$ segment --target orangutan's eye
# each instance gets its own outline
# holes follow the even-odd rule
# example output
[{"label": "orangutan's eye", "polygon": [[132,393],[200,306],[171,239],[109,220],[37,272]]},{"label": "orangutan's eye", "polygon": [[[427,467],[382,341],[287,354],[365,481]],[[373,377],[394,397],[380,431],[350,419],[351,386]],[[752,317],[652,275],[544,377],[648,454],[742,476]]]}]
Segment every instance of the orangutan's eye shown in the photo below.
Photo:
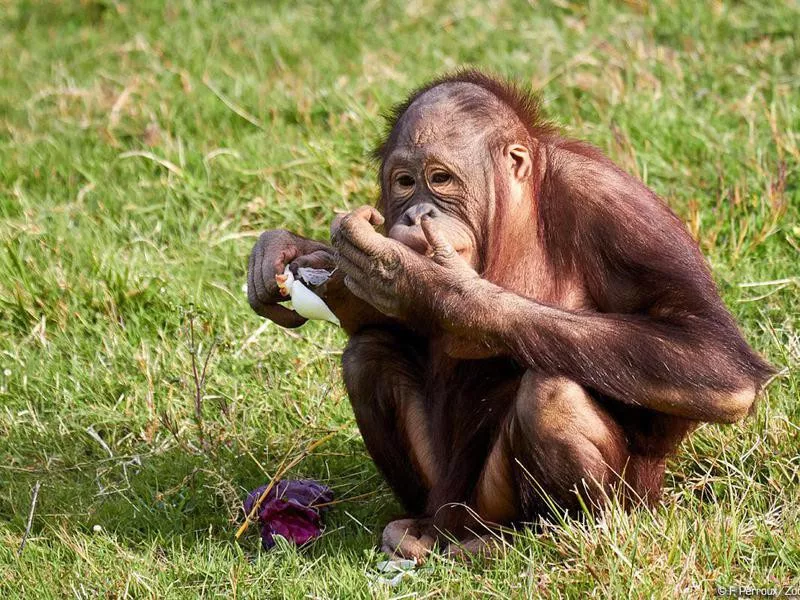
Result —
[{"label": "orangutan's eye", "polygon": [[450,174],[445,171],[438,170],[433,173],[430,177],[431,183],[435,185],[442,185],[450,182],[452,178]]},{"label": "orangutan's eye", "polygon": [[396,180],[397,184],[403,187],[412,187],[415,183],[414,178],[407,174],[403,174],[398,176]]}]

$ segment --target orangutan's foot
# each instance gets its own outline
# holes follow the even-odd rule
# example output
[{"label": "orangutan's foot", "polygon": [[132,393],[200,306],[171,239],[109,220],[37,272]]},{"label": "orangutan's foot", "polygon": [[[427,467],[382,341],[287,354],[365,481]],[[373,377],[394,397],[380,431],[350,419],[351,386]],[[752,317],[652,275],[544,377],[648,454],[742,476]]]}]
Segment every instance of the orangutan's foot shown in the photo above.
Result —
[{"label": "orangutan's foot", "polygon": [[430,553],[436,541],[434,536],[429,533],[430,519],[418,519],[408,518],[392,521],[385,526],[382,536],[382,550],[388,555],[390,560],[401,559],[409,559],[421,564]]}]

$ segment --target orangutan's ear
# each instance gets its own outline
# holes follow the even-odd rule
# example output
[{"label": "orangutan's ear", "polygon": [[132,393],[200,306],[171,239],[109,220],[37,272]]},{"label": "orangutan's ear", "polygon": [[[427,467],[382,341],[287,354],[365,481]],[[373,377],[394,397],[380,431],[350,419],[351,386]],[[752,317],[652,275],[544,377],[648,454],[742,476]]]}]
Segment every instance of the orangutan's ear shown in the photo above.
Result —
[{"label": "orangutan's ear", "polygon": [[509,145],[504,148],[504,156],[509,167],[512,176],[519,182],[525,180],[531,176],[533,168],[532,160],[530,152],[527,147],[521,144],[514,143]]}]

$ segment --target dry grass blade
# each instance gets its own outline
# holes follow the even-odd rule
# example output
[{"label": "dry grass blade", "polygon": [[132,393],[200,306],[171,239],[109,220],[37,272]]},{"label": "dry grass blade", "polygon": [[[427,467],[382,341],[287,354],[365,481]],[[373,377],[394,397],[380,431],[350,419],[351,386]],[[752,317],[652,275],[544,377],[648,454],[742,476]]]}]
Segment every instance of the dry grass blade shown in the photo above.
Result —
[{"label": "dry grass blade", "polygon": [[237,105],[219,90],[215,85],[208,77],[203,77],[203,83],[223,104],[240,117],[255,126],[262,130],[266,130],[264,126],[257,118],[241,107]]},{"label": "dry grass blade", "polygon": [[132,151],[121,153],[118,158],[125,159],[135,157],[144,158],[157,163],[178,176],[183,176],[183,170],[175,164],[168,160],[158,156],[150,152],[142,151]]},{"label": "dry grass blade", "polygon": [[23,551],[30,533],[39,493],[41,486],[41,482],[37,481],[33,489],[31,502],[26,527],[21,541],[17,551],[18,557]]}]

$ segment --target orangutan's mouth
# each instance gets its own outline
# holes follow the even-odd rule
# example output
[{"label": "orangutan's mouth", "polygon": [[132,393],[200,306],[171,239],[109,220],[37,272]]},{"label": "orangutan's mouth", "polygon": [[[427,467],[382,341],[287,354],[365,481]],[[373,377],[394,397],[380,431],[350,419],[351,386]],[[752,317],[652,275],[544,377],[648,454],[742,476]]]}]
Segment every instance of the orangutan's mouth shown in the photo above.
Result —
[{"label": "orangutan's mouth", "polygon": [[[433,250],[423,232],[420,226],[403,226],[399,225],[392,228],[387,236],[402,243],[418,253],[429,256],[433,255]],[[460,254],[468,250],[468,247],[454,244],[454,249]]]}]

